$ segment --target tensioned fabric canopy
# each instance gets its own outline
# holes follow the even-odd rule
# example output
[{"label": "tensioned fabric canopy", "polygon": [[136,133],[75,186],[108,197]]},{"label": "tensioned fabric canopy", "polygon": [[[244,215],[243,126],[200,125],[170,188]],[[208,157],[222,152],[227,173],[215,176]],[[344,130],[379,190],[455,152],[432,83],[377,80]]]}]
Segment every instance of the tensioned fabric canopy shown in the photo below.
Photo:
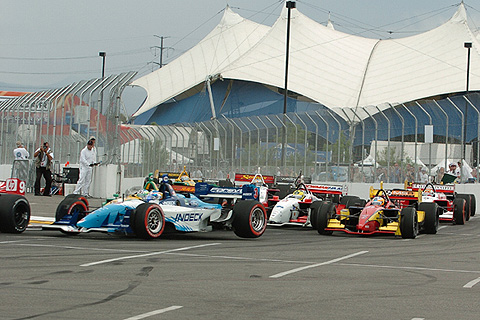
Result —
[{"label": "tensioned fabric canopy", "polygon": [[[480,66],[480,41],[468,26],[465,8],[462,2],[452,18],[437,28],[414,36],[397,39],[378,40],[360,37],[335,30],[332,26],[325,26],[314,21],[295,9],[292,9],[289,78],[288,89],[334,110],[340,108],[354,108],[363,106],[396,104],[439,95],[466,91],[466,50],[463,43],[469,42],[473,44],[471,49],[470,90],[480,90],[480,75],[474,72],[476,66]],[[227,7],[221,21],[214,30],[190,50],[166,66],[136,80],[131,84],[143,87],[147,92],[147,99],[133,116],[137,116],[170,100],[212,77],[253,82],[280,88],[284,86],[286,23],[287,11],[285,7],[272,28],[244,19]],[[344,119],[344,113],[338,113]]]}]

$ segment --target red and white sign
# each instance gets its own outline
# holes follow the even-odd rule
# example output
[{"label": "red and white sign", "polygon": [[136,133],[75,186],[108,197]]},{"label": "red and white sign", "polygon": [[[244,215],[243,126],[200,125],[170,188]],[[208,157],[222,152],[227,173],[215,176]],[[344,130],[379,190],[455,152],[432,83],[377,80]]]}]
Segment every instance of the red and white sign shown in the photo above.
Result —
[{"label": "red and white sign", "polygon": [[10,178],[5,181],[0,181],[0,193],[5,193],[14,194],[25,195],[26,188],[26,184],[25,181],[20,180],[16,178]]}]

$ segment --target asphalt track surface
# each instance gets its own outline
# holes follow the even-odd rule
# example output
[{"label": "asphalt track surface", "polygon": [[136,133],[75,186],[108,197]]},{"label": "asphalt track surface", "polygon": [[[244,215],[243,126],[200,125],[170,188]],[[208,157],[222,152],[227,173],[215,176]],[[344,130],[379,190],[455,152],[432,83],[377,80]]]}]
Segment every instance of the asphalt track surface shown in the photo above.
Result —
[{"label": "asphalt track surface", "polygon": [[[263,236],[257,239],[240,239],[232,231],[216,231],[208,233],[169,234],[152,241],[100,233],[88,233],[70,237],[54,230],[44,231],[32,229],[17,235],[0,233],[0,319],[364,319],[480,319],[480,272],[480,213],[463,226],[442,223],[437,235],[422,235],[411,241],[392,236],[358,236],[336,233],[331,236],[322,236],[310,229],[293,227],[281,228],[269,227]],[[27,196],[32,206],[32,214],[53,217],[60,195],[50,198]],[[102,201],[98,199],[91,202],[98,204]]]}]

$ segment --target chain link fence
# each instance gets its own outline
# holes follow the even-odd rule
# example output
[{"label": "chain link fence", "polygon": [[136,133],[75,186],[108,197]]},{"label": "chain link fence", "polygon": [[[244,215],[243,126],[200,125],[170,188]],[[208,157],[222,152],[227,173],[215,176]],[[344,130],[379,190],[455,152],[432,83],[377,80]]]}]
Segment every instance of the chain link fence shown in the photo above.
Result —
[{"label": "chain link fence", "polygon": [[[272,175],[297,176],[300,172],[318,182],[360,182],[371,183],[381,181],[399,183],[423,179],[425,174],[438,181],[437,174],[451,162],[460,162],[475,179],[479,157],[478,138],[480,134],[480,99],[478,93],[473,93],[420,101],[405,104],[329,109],[319,107],[318,110],[283,114],[261,115],[231,118],[224,115],[206,122],[165,125],[126,125],[121,112],[121,93],[136,74],[132,72],[79,82],[59,89],[32,93],[0,103],[0,164],[13,164],[15,143],[20,140],[31,154],[45,141],[49,141],[57,163],[55,171],[68,164],[77,164],[81,150],[91,136],[95,136],[98,159],[106,164],[117,164],[124,169],[124,177],[143,177],[157,170],[161,171],[180,172],[185,166],[192,176],[208,179],[223,179],[236,173],[260,173]],[[24,174],[30,177],[31,172],[17,164],[11,174]]]}]

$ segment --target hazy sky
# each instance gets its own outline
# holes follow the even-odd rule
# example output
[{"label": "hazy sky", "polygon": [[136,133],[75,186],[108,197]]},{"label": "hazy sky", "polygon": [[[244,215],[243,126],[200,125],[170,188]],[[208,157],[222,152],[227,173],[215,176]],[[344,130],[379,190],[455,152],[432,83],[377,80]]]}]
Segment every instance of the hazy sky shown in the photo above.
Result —
[{"label": "hazy sky", "polygon": [[[272,0],[138,0],[134,1],[118,0],[2,0],[0,14],[1,45],[0,60],[0,90],[37,90],[63,86],[79,80],[101,77],[102,60],[98,55],[99,51],[106,51],[106,75],[138,70],[140,77],[158,68],[159,52],[155,46],[160,46],[160,39],[154,35],[165,37],[164,43],[165,49],[163,62],[167,63],[194,45],[218,24],[227,4],[236,12],[246,18],[268,25],[273,25],[284,5],[284,1]],[[443,23],[454,14],[460,1],[456,0],[302,0],[297,2],[297,9],[317,22],[326,23],[329,13],[336,29],[345,32],[373,38],[403,37],[426,31]],[[480,3],[476,1],[465,1],[470,21],[480,26]],[[128,110],[134,110],[138,106],[128,106]]]}]

